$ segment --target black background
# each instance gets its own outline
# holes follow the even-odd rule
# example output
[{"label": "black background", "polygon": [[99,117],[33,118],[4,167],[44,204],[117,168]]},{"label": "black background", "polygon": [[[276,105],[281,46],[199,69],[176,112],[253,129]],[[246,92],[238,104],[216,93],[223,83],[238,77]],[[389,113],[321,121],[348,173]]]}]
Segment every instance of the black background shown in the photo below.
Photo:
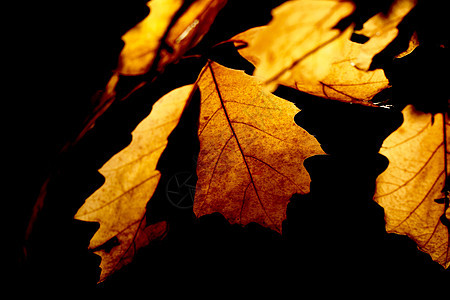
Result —
[{"label": "black background", "polygon": [[[15,17],[5,38],[12,53],[4,56],[9,73],[5,99],[13,107],[5,106],[5,143],[14,154],[4,162],[13,164],[10,174],[12,196],[3,199],[15,217],[7,223],[6,231],[13,234],[12,244],[14,267],[12,279],[17,293],[29,291],[47,294],[63,290],[66,294],[90,292],[112,297],[118,291],[145,293],[141,297],[157,294],[198,295],[213,295],[225,293],[264,295],[268,289],[280,292],[293,291],[300,294],[320,285],[319,293],[346,294],[364,287],[373,291],[397,289],[403,291],[421,287],[429,290],[450,284],[448,272],[418,250],[413,242],[405,237],[388,234],[384,231],[383,210],[372,201],[375,177],[388,165],[387,159],[377,154],[382,141],[403,121],[399,109],[407,103],[414,103],[423,110],[435,112],[445,107],[448,93],[444,88],[448,78],[441,75],[448,62],[448,33],[444,29],[444,13],[430,0],[405,26],[417,25],[425,46],[399,63],[387,63],[391,49],[374,61],[384,67],[393,87],[388,95],[396,109],[375,109],[320,99],[284,88],[277,90],[276,94],[294,102],[302,111],[294,118],[298,124],[316,136],[329,156],[311,157],[304,163],[312,178],[310,195],[294,195],[289,204],[282,236],[253,223],[244,227],[228,224],[222,216],[216,214],[195,219],[190,210],[181,210],[169,205],[162,191],[158,190],[149,210],[149,219],[169,221],[170,231],[165,239],[141,250],[132,263],[98,286],[99,258],[86,249],[98,225],[73,220],[73,216],[89,195],[103,183],[96,169],[130,142],[132,129],[148,114],[154,101],[173,88],[193,82],[205,60],[189,60],[169,68],[157,83],[138,92],[125,102],[117,103],[98,121],[96,127],[73,149],[60,158],[58,149],[79,131],[80,122],[89,110],[92,94],[104,87],[115,66],[122,44],[120,36],[148,14],[146,1],[77,1],[77,3],[53,5],[34,4],[10,9]],[[220,14],[211,32],[196,50],[205,52],[210,46],[248,28],[267,23],[270,19],[270,8],[283,1],[230,1],[230,6]],[[180,171],[194,172],[198,143],[195,134],[195,119],[198,114],[198,97],[194,99],[171,138],[159,164],[162,173],[161,186],[174,174]],[[49,173],[53,175],[45,205],[24,254],[22,240],[30,213],[40,187]],[[251,72],[251,66],[237,56],[233,48],[225,45],[207,53],[209,57],[226,66]],[[368,2],[360,5],[360,16],[366,16],[383,8],[388,1]],[[135,79],[124,78],[123,83],[132,85]]]}]

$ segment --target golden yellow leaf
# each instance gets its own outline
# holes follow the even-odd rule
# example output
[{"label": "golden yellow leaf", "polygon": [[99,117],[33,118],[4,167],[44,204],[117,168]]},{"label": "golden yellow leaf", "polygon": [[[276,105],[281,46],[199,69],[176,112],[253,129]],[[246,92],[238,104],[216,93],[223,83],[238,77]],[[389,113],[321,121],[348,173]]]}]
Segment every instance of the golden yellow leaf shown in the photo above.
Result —
[{"label": "golden yellow leaf", "polygon": [[[100,223],[100,228],[91,239],[89,248],[95,250],[99,248],[97,252],[102,258],[101,266],[102,270],[100,281],[104,279],[130,261],[133,257],[136,250],[153,240],[163,237],[167,225],[164,221],[154,224],[147,224],[145,218],[146,207],[147,203],[152,196],[159,182],[160,173],[156,168],[159,159],[167,144],[167,138],[178,123],[185,106],[193,89],[193,85],[188,85],[177,89],[164,96],[155,103],[149,116],[142,121],[132,133],[132,142],[102,166],[99,171],[105,178],[105,184],[90,196],[74,217],[79,220]],[[114,241],[112,249],[103,250],[102,246],[109,241]]]},{"label": "golden yellow leaf", "polygon": [[303,165],[304,158],[323,153],[317,140],[294,123],[294,116],[300,111],[293,104],[264,91],[262,84],[255,79],[241,71],[229,69],[216,63],[209,63],[204,70],[198,82],[201,94],[201,106],[199,130],[200,150],[197,166],[198,179],[195,196],[194,211],[197,216],[218,212],[225,216],[232,223],[245,224],[255,222],[281,232],[281,224],[285,217],[287,203],[294,193],[309,193],[310,177]]},{"label": "golden yellow leaf", "polygon": [[123,75],[140,75],[146,73],[155,61],[157,64],[156,69],[160,71],[168,64],[177,61],[186,51],[195,46],[209,29],[220,9],[226,4],[227,0],[200,0],[194,1],[181,16],[177,16],[178,12],[184,8],[190,2],[181,0],[152,0],[147,3],[150,9],[149,15],[122,37],[125,45],[120,55],[119,61],[118,72]]},{"label": "golden yellow leaf", "polygon": [[356,67],[364,70],[368,70],[374,56],[380,52],[397,37],[398,33],[397,26],[409,12],[413,9],[417,2],[417,0],[395,0],[392,4],[387,15],[380,13],[377,14],[364,23],[363,28],[355,32],[355,33],[363,35],[370,39],[362,45],[361,50],[358,56],[355,60]]},{"label": "golden yellow leaf", "polygon": [[388,137],[384,142],[380,152],[389,159],[389,167],[378,177],[376,192],[374,198],[385,210],[386,230],[390,232],[407,235],[415,241],[420,249],[429,254],[433,260],[448,268],[450,263],[449,227],[442,222],[443,218],[449,220],[450,211],[444,201],[434,201],[445,197],[443,190],[449,175],[449,138],[444,136],[449,132],[450,126],[447,118],[445,129],[443,114],[433,115],[417,111],[410,105],[403,110],[404,124]]},{"label": "golden yellow leaf", "polygon": [[375,95],[384,89],[389,87],[389,82],[385,75],[383,70],[364,71],[357,68],[355,62],[359,57],[365,45],[349,41],[353,31],[353,25],[341,32],[337,29],[332,29],[338,21],[347,16],[353,11],[353,4],[343,1],[325,1],[302,0],[287,2],[273,11],[274,19],[266,26],[253,28],[234,37],[237,45],[243,43],[248,46],[238,49],[241,55],[256,66],[254,75],[264,81],[268,86],[269,90],[273,90],[279,83],[313,95],[330,99],[367,105],[373,105],[370,101]]},{"label": "golden yellow leaf", "polygon": [[[389,82],[382,69],[378,69],[371,71],[364,71],[356,68],[354,61],[360,52],[362,45],[351,41],[350,40],[351,31],[347,30],[341,34],[338,40],[334,41],[333,45],[339,44],[340,50],[336,52],[331,56],[323,52],[318,52],[311,56],[317,60],[317,63],[323,62],[322,68],[323,72],[321,77],[311,78],[309,69],[314,68],[315,62],[308,66],[310,60],[305,60],[302,65],[297,66],[289,72],[290,77],[285,78],[281,77],[276,80],[277,83],[317,96],[330,99],[353,103],[358,103],[366,105],[373,105],[370,101],[375,95],[384,89],[389,87]],[[249,30],[234,37],[238,41],[245,42],[249,46],[239,49],[241,55],[255,65],[257,70],[261,59],[253,49],[254,40],[258,37],[264,36],[266,27],[257,27]],[[323,54],[325,57],[321,60]]]},{"label": "golden yellow leaf", "polygon": [[313,82],[307,82],[299,80],[293,83],[286,82],[286,85],[316,96],[345,102],[356,103],[367,105],[372,105],[371,101],[376,94],[389,87],[389,81],[385,75],[384,70],[380,69],[369,71],[363,71],[355,67],[353,60],[359,53],[362,45],[351,41],[347,39],[341,57],[332,62],[327,74],[320,80]]},{"label": "golden yellow leaf", "polygon": [[345,37],[339,30],[333,28],[341,19],[351,14],[354,9],[354,4],[349,1],[333,1],[297,0],[284,3],[272,11],[273,19],[268,25],[260,28],[258,34],[254,35],[251,42],[246,40],[246,35],[237,35],[236,40],[243,40],[248,43],[248,48],[242,51],[244,58],[247,54],[257,58],[257,62],[254,76],[266,82],[269,86],[269,90],[273,90],[279,82],[293,82],[298,81],[297,77],[301,76],[303,81],[317,81],[328,73],[328,69],[335,56],[340,53]]}]

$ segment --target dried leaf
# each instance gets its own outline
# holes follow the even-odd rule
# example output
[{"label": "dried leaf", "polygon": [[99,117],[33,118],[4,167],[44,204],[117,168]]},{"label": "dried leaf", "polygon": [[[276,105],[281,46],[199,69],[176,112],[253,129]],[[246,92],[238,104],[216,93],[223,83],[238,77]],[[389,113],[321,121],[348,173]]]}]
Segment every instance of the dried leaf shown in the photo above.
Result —
[{"label": "dried leaf", "polygon": [[120,55],[119,61],[118,72],[123,75],[140,75],[146,73],[155,61],[158,64],[154,68],[161,71],[167,64],[177,61],[186,51],[195,46],[209,29],[219,11],[223,8],[227,1],[225,0],[198,0],[193,2],[179,18],[177,15],[190,2],[181,0],[152,0],[147,3],[150,8],[150,12],[148,16],[123,36],[123,40],[125,45]]},{"label": "dried leaf", "polygon": [[304,158],[323,153],[316,139],[294,123],[294,117],[299,111],[293,104],[264,91],[260,82],[240,71],[232,70],[215,63],[209,63],[198,82],[201,94],[201,108],[199,129],[200,149],[197,167],[198,180],[196,188],[194,211],[197,216],[218,212],[224,215],[231,223],[245,224],[256,222],[280,232],[282,222],[285,218],[286,206],[293,193],[309,193],[310,177],[303,165]]},{"label": "dried leaf", "polygon": [[393,2],[387,15],[380,13],[377,14],[364,23],[363,28],[355,33],[366,36],[370,39],[362,45],[361,50],[358,56],[354,61],[357,68],[364,70],[368,70],[374,56],[380,52],[396,38],[398,34],[397,26],[409,12],[413,9],[417,2],[417,0],[397,0]]},{"label": "dried leaf", "polygon": [[404,122],[402,126],[385,140],[380,152],[388,158],[390,162],[388,168],[378,177],[376,191],[374,199],[385,209],[386,231],[400,234],[407,235],[415,241],[421,250],[431,255],[433,260],[448,268],[450,263],[449,225],[443,224],[450,219],[450,211],[445,201],[444,189],[449,173],[449,137],[445,137],[450,128],[447,118],[445,131],[443,114],[433,115],[416,111],[411,104],[403,110]]},{"label": "dried leaf", "polygon": [[[80,220],[100,223],[100,227],[90,242],[89,248],[95,250],[102,258],[101,266],[102,270],[100,281],[104,279],[130,261],[133,257],[136,250],[153,240],[163,237],[167,225],[164,221],[154,224],[147,224],[145,219],[146,205],[153,194],[159,182],[160,172],[156,169],[157,163],[167,143],[168,136],[176,126],[192,91],[193,84],[176,89],[163,97],[155,103],[149,116],[142,121],[132,133],[133,138],[131,143],[102,166],[99,172],[106,178],[103,186],[90,196],[76,214],[75,218]],[[111,250],[111,241],[115,241],[112,245]]]}]

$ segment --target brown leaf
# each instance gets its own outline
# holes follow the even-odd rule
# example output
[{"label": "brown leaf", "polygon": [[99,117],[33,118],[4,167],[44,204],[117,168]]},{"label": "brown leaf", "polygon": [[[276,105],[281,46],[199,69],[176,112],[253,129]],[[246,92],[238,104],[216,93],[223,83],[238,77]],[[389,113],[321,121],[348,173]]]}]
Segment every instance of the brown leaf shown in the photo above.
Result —
[{"label": "brown leaf", "polygon": [[[125,45],[120,55],[119,61],[118,72],[124,75],[140,75],[146,73],[155,61],[158,64],[152,67],[160,71],[168,64],[176,61],[188,50],[197,44],[204,35],[208,31],[216,16],[226,3],[226,0],[199,0],[195,1],[183,12],[184,6],[188,5],[189,1],[177,0],[152,0],[147,3],[150,8],[150,12],[148,16],[123,36],[123,40]],[[184,13],[180,16],[176,15],[180,12]]]},{"label": "brown leaf", "polygon": [[[177,89],[164,96],[155,103],[149,116],[142,121],[132,133],[133,139],[129,145],[103,165],[99,172],[105,176],[105,182],[103,186],[90,196],[76,214],[75,218],[80,220],[100,223],[100,227],[90,242],[89,248],[95,250],[102,258],[101,266],[102,270],[100,281],[104,279],[130,261],[133,257],[136,250],[153,240],[161,238],[165,233],[166,225],[164,221],[154,224],[147,224],[145,217],[147,203],[152,196],[159,182],[160,172],[156,169],[157,163],[167,143],[167,138],[177,124],[193,89],[193,85],[188,85]],[[111,249],[104,244],[112,241],[116,241]]]},{"label": "brown leaf", "polygon": [[218,212],[224,215],[231,223],[245,224],[255,222],[281,232],[281,224],[285,217],[287,203],[294,193],[309,193],[310,177],[303,165],[304,159],[313,155],[324,153],[316,139],[294,123],[294,117],[299,111],[293,104],[264,91],[261,84],[254,78],[241,71],[232,70],[215,63],[209,63],[198,81],[201,94],[201,108],[199,129],[200,149],[197,167],[198,180],[196,188],[194,211],[197,216]]},{"label": "brown leaf", "polygon": [[432,115],[417,111],[410,105],[403,110],[404,122],[402,126],[385,140],[380,152],[390,160],[389,167],[378,177],[376,191],[374,199],[385,209],[386,231],[400,234],[407,235],[417,243],[419,249],[431,255],[433,260],[448,268],[450,264],[449,224],[443,224],[450,219],[450,211],[448,207],[448,193],[445,201],[444,189],[449,173],[449,137],[445,137],[450,128],[450,125],[447,118],[445,129],[443,114]]}]

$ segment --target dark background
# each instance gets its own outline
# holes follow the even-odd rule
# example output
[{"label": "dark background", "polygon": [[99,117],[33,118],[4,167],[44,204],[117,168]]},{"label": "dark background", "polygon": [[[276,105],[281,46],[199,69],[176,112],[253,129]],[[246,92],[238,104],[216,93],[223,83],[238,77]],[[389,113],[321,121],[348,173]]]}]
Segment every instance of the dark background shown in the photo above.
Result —
[{"label": "dark background", "polygon": [[[98,225],[73,220],[73,216],[89,195],[103,183],[96,169],[130,142],[132,129],[148,114],[154,101],[174,88],[194,81],[206,60],[188,60],[169,68],[157,83],[141,90],[124,102],[117,103],[99,119],[95,128],[77,146],[63,156],[57,155],[62,146],[77,134],[81,121],[89,111],[92,95],[104,87],[116,65],[122,43],[119,37],[147,14],[146,1],[95,1],[77,1],[77,3],[53,5],[29,4],[9,10],[15,17],[5,36],[10,52],[4,59],[9,75],[4,98],[9,105],[4,110],[5,145],[12,153],[4,160],[12,165],[6,188],[14,193],[4,199],[14,218],[8,222],[4,232],[12,235],[13,284],[17,293],[26,291],[50,293],[62,290],[67,294],[93,291],[102,295],[112,296],[119,291],[141,291],[150,297],[155,293],[186,295],[234,293],[264,294],[266,290],[304,292],[317,285],[323,287],[319,292],[347,293],[361,287],[374,291],[395,288],[404,291],[420,287],[432,289],[449,284],[449,273],[415,248],[415,244],[405,237],[388,234],[384,231],[383,210],[372,201],[375,178],[387,167],[387,159],[377,154],[382,141],[403,121],[399,111],[406,103],[415,103],[421,110],[434,112],[446,109],[448,93],[444,88],[448,78],[441,74],[448,63],[448,32],[444,31],[445,15],[431,0],[403,24],[405,33],[415,25],[425,46],[401,62],[391,63],[388,56],[399,49],[388,49],[374,61],[384,67],[393,87],[386,95],[395,109],[375,109],[320,99],[281,87],[276,94],[294,102],[302,110],[294,120],[316,137],[329,155],[308,158],[304,163],[312,178],[310,195],[294,195],[289,204],[282,236],[253,223],[244,227],[229,224],[218,214],[195,219],[189,209],[181,210],[169,204],[162,190],[158,190],[149,210],[150,220],[168,220],[170,228],[167,238],[139,251],[135,261],[98,286],[99,258],[86,249]],[[202,53],[226,66],[251,72],[251,66],[240,58],[230,46],[217,47],[214,51],[205,51],[212,45],[248,28],[267,23],[270,19],[270,8],[284,1],[230,1],[230,6],[219,15],[211,32],[193,53]],[[194,173],[198,142],[195,135],[195,118],[198,113],[198,97],[194,99],[171,138],[159,164],[162,187],[176,173],[182,171]],[[24,255],[22,239],[31,210],[40,188],[48,174],[53,174],[48,196]],[[361,19],[383,8],[389,1],[359,3]],[[124,86],[136,83],[136,78],[123,78]],[[326,287],[339,286],[330,292]]]}]

